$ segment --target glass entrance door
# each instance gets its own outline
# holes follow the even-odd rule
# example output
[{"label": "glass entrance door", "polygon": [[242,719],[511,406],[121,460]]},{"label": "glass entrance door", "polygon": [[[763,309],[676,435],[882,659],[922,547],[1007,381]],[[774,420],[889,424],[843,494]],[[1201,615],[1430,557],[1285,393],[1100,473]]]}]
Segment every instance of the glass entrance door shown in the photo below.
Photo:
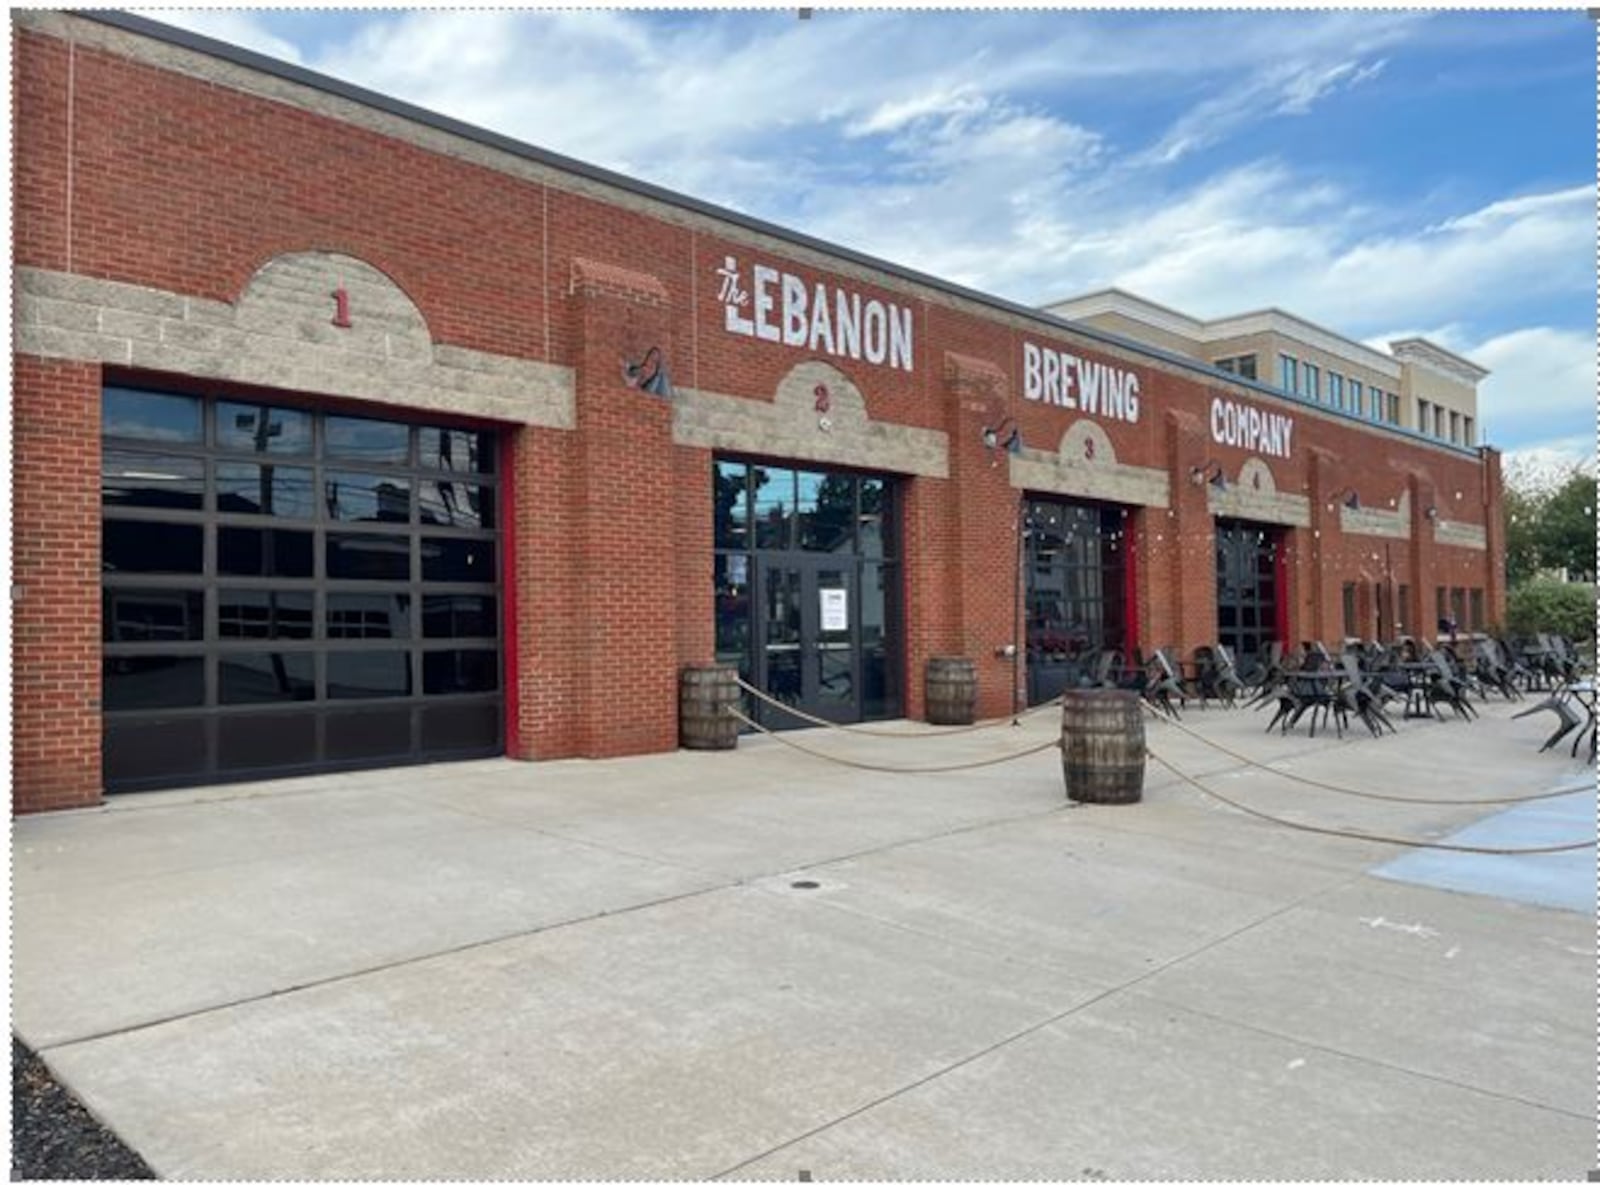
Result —
[{"label": "glass entrance door", "polygon": [[1266,660],[1271,642],[1277,639],[1277,555],[1280,533],[1273,527],[1237,520],[1217,519],[1215,526],[1218,631],[1218,642],[1232,649],[1240,674],[1247,676]]},{"label": "glass entrance door", "polygon": [[[757,574],[761,612],[757,681],[772,697],[819,718],[842,723],[860,720],[858,625],[859,617],[853,567],[825,560],[758,557]],[[772,709],[763,721],[770,726],[794,725],[798,719]]]}]

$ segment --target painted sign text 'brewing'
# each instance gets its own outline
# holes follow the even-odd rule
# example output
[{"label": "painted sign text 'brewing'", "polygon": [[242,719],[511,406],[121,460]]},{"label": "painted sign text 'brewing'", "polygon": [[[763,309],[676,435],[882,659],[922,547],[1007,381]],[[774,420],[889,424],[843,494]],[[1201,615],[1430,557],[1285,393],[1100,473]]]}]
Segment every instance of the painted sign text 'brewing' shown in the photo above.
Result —
[{"label": "painted sign text 'brewing'", "polygon": [[1042,402],[1134,424],[1139,420],[1140,394],[1138,377],[1132,372],[1025,341],[1023,345],[1024,396],[1027,400]]}]

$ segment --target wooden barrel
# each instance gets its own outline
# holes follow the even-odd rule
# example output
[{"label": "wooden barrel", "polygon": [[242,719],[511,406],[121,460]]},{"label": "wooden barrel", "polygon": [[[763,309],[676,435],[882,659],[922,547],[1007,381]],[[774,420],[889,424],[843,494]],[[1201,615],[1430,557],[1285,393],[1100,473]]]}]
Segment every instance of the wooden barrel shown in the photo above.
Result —
[{"label": "wooden barrel", "polygon": [[965,725],[975,721],[977,691],[976,671],[973,660],[961,657],[935,657],[929,659],[926,668],[925,695],[927,721],[932,724]]},{"label": "wooden barrel", "polygon": [[712,665],[683,668],[680,674],[679,716],[681,746],[687,749],[704,750],[735,749],[741,723],[729,710],[738,708],[740,693],[736,682],[737,672],[733,667]]},{"label": "wooden barrel", "polygon": [[1067,795],[1073,801],[1102,804],[1136,803],[1141,799],[1146,757],[1144,722],[1137,693],[1131,691],[1088,689],[1066,691],[1063,696],[1062,723],[1062,762]]}]

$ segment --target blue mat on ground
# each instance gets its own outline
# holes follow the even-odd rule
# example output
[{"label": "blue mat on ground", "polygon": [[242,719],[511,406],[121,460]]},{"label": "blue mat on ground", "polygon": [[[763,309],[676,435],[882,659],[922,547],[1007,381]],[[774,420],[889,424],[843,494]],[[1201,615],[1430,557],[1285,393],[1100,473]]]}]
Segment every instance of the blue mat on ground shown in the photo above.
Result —
[{"label": "blue mat on ground", "polygon": [[[1596,910],[1596,848],[1592,847],[1571,852],[1537,855],[1498,856],[1419,849],[1372,870],[1371,874],[1392,880],[1485,895],[1590,914]],[[1442,842],[1504,848],[1555,845],[1595,838],[1597,825],[1595,785],[1592,780],[1583,784],[1588,793],[1519,804],[1447,836]]]}]

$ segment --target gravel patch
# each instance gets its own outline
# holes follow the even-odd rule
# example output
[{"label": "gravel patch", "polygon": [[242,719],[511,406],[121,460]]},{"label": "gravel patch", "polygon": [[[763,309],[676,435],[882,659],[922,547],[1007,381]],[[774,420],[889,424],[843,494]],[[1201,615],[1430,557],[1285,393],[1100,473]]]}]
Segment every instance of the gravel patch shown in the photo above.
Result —
[{"label": "gravel patch", "polygon": [[13,1081],[11,1180],[63,1179],[147,1179],[155,1176],[146,1163],[92,1116],[74,1096],[54,1079],[42,1061],[14,1037],[12,1043]]}]

